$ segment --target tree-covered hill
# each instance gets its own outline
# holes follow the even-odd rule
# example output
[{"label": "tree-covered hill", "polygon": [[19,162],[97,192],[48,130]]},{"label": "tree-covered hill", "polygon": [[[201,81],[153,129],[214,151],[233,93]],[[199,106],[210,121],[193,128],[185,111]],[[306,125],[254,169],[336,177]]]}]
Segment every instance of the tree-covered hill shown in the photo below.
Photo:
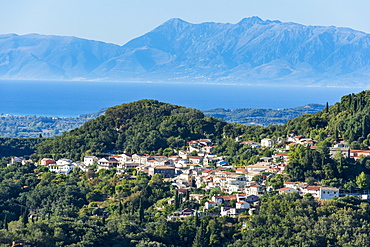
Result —
[{"label": "tree-covered hill", "polygon": [[[106,108],[97,112],[89,114],[82,115],[75,117],[49,117],[43,116],[21,115],[21,116],[5,114],[0,114],[0,136],[3,137],[28,138],[33,137],[52,137],[60,135],[64,132],[80,127],[86,122],[96,118],[105,113]],[[316,104],[308,104],[308,105],[292,108],[272,110],[274,109],[256,109],[252,108],[228,109],[220,108],[203,111],[206,116],[211,116],[222,119],[230,123],[236,123],[252,125],[259,125],[264,126],[285,124],[289,120],[297,117],[303,114],[311,114],[324,109],[324,105]]]},{"label": "tree-covered hill", "polygon": [[53,154],[76,159],[80,159],[80,155],[89,154],[94,154],[116,150],[126,151],[132,153],[145,153],[169,147],[175,148],[184,146],[186,142],[192,139],[205,138],[209,138],[216,140],[221,138],[227,123],[222,120],[211,117],[207,117],[199,110],[163,103],[153,100],[141,100],[136,102],[124,104],[109,108],[104,115],[88,122],[79,128],[63,134],[45,142],[40,145],[38,150],[39,154],[48,155]]},{"label": "tree-covered hill", "polygon": [[19,156],[27,156],[33,154],[36,150],[38,145],[46,139],[42,138],[18,138],[0,137],[0,158],[2,157]]},{"label": "tree-covered hill", "polygon": [[81,127],[46,141],[39,145],[38,154],[45,156],[68,157],[78,160],[84,155],[104,153],[114,151],[123,151],[133,153],[147,153],[156,152],[161,149],[169,148],[182,148],[190,139],[211,138],[217,143],[221,143],[223,137],[235,137],[242,134],[248,139],[259,140],[266,137],[284,137],[290,133],[300,134],[321,141],[326,140],[332,142],[343,140],[348,141],[352,148],[360,148],[367,149],[370,143],[370,96],[370,91],[364,91],[358,94],[351,94],[342,97],[341,101],[317,113],[301,115],[297,118],[290,120],[285,125],[264,127],[256,126],[247,126],[239,124],[229,124],[222,120],[206,116],[199,110],[163,103],[153,100],[143,100],[131,103],[127,103],[107,109],[106,114],[86,123]]},{"label": "tree-covered hill", "polygon": [[286,132],[292,132],[309,136],[315,139],[322,140],[328,137],[333,141],[344,140],[352,144],[352,149],[358,149],[360,148],[367,149],[370,144],[370,91],[369,90],[354,94],[350,94],[342,97],[341,101],[317,113],[308,115],[302,115],[287,122],[284,126]]}]

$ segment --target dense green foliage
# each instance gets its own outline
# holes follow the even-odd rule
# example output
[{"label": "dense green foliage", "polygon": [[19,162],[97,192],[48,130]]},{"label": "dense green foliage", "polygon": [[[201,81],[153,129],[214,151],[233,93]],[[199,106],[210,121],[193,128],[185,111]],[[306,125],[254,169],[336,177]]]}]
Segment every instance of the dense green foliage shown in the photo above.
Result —
[{"label": "dense green foliage", "polygon": [[337,198],[324,202],[320,204],[309,195],[302,198],[297,194],[268,195],[261,207],[258,215],[254,215],[243,233],[243,239],[237,242],[234,246],[246,247],[251,246],[317,246],[370,246],[370,207],[368,202],[364,202],[352,197]]},{"label": "dense green foliage", "polygon": [[33,154],[37,149],[38,144],[39,144],[46,139],[40,138],[18,138],[0,137],[0,157],[21,156],[25,156]]},{"label": "dense green foliage", "polygon": [[[55,174],[28,164],[24,166],[17,164],[6,167],[10,160],[0,159],[0,246],[9,246],[13,240],[21,240],[36,246],[238,246],[369,246],[370,208],[369,203],[351,197],[322,201],[315,200],[310,196],[301,197],[297,194],[276,195],[271,193],[264,196],[257,215],[246,215],[236,219],[211,215],[190,217],[182,221],[171,221],[166,218],[177,211],[187,208],[199,209],[200,203],[189,200],[189,195],[181,196],[157,174],[150,178],[144,173],[123,174],[117,175],[115,169],[86,173],[75,170],[68,176]],[[267,148],[252,148],[235,141],[235,137],[242,135],[242,140],[259,141],[263,138],[284,137],[289,133],[302,134],[320,141],[315,149],[301,145],[291,146],[286,173],[268,179],[267,183],[276,189],[282,187],[284,180],[301,181],[324,186],[335,186],[350,192],[367,191],[370,187],[370,157],[362,157],[357,161],[342,156],[340,152],[330,157],[327,147],[337,140],[346,139],[353,147],[368,148],[370,127],[368,117],[370,108],[369,91],[355,95],[344,96],[341,102],[312,115],[303,115],[282,126],[261,127],[227,123],[212,117],[207,117],[200,111],[150,100],[144,100],[109,108],[104,115],[86,123],[80,128],[41,143],[38,148],[40,157],[81,159],[83,155],[111,152],[156,152],[168,148],[173,149],[182,148],[190,139],[210,138],[217,143],[215,153],[230,156],[226,159],[235,165],[254,163],[262,156],[271,156],[274,150]],[[33,152],[41,139],[25,139],[3,138],[1,144],[2,157]],[[222,191],[216,187],[207,192],[197,188],[196,192],[205,194],[203,202]],[[168,199],[174,199],[174,204],[169,204]],[[262,176],[255,179],[262,180]]]},{"label": "dense green foliage", "polygon": [[174,193],[170,184],[164,182],[160,175],[156,174],[152,178],[140,173],[135,176],[127,175],[115,175],[115,171],[102,170],[95,174],[75,171],[68,176],[45,172],[30,165],[14,165],[0,168],[0,246],[8,246],[16,239],[35,246],[161,246],[257,246],[368,246],[370,242],[370,204],[352,197],[336,198],[329,201],[315,201],[311,195],[301,197],[297,194],[284,194],[276,195],[272,193],[264,195],[258,214],[237,219],[214,216],[192,216],[180,221],[169,221],[165,218],[175,211],[190,207],[194,208],[198,207],[196,202],[189,201],[186,195],[181,197],[177,204],[168,204],[167,200],[178,194]]},{"label": "dense green foliage", "polygon": [[[171,198],[174,194],[169,183],[164,182],[158,173],[151,178],[141,173],[134,177],[128,174],[119,176],[115,174],[115,170],[102,170],[95,174],[75,171],[69,176],[59,175],[49,172],[44,172],[30,165],[13,165],[0,168],[0,246],[9,246],[13,240],[21,240],[28,244],[41,247],[62,246],[190,246],[226,246],[234,241],[234,237],[238,233],[234,219],[209,216],[205,217],[190,217],[183,221],[167,221],[166,217],[176,210],[173,205],[167,204],[167,200]],[[197,207],[197,203],[185,199],[179,203],[177,211],[188,207]],[[158,211],[156,207],[164,207],[163,211]]]},{"label": "dense green foliage", "polygon": [[186,145],[186,141],[193,139],[204,138],[211,138],[216,141],[222,138],[223,128],[227,125],[224,121],[216,119],[212,117],[205,117],[201,111],[173,105],[152,100],[141,100],[141,101],[120,105],[107,109],[106,114],[86,123],[78,129],[73,130],[60,136],[55,137],[53,140],[42,143],[39,147],[39,154],[54,154],[66,157],[70,157],[78,160],[84,153],[98,153],[116,150],[124,150],[130,153],[141,153],[155,151],[162,148],[178,148]]},{"label": "dense green foliage", "polygon": [[353,149],[367,149],[370,143],[370,115],[370,91],[364,91],[357,94],[351,94],[342,97],[341,101],[320,112],[310,115],[303,115],[295,119],[289,121],[285,126],[285,131],[305,135],[320,140],[330,137],[331,141],[337,141],[341,139],[348,141]]},{"label": "dense green foliage", "polygon": [[41,135],[44,137],[51,137],[62,134],[63,132],[80,127],[84,123],[101,115],[105,113],[105,109],[104,109],[97,112],[90,114],[81,115],[77,117],[56,117],[34,116],[28,116],[4,115],[0,114],[0,136],[7,137],[27,138],[30,137],[38,137]]},{"label": "dense green foliage", "polygon": [[324,109],[324,105],[316,104],[307,104],[309,105],[299,107],[284,109],[272,110],[274,109],[265,109],[243,108],[230,110],[228,109],[220,108],[204,111],[205,115],[223,119],[228,122],[231,122],[245,124],[249,124],[266,126],[273,125],[280,125],[285,123],[289,120],[297,117],[304,114],[311,114],[315,113]]},{"label": "dense green foliage", "polygon": [[326,147],[320,147],[314,150],[309,147],[305,147],[301,145],[296,145],[291,147],[289,154],[289,161],[286,172],[290,175],[292,181],[303,181],[307,178],[313,178],[318,181],[322,180],[335,179],[345,179],[343,180],[353,179],[357,176],[362,169],[360,162],[356,162],[352,159],[342,157],[340,152],[336,155],[336,159],[330,158]]},{"label": "dense green foliage", "polygon": [[[54,117],[38,116],[24,115],[20,116],[12,115],[4,115],[0,114],[0,136],[7,137],[25,138],[32,137],[38,137],[41,135],[44,137],[53,137],[76,128],[78,128],[86,122],[96,118],[104,114],[107,109],[103,109],[94,113],[81,115],[76,117]],[[229,110],[220,108],[204,111],[205,115],[223,119],[228,122],[267,126],[277,124],[284,124],[289,120],[303,114],[311,114],[324,109],[324,105],[314,104],[308,104],[308,105],[294,108],[273,110],[271,109],[252,109],[248,108]]]}]

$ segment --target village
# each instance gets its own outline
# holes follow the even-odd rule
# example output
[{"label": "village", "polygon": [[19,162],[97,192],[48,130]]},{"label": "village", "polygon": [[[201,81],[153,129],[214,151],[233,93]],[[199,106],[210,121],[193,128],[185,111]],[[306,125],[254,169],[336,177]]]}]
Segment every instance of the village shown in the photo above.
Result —
[{"label": "village", "polygon": [[[229,163],[226,156],[218,156],[213,154],[215,144],[209,139],[193,140],[187,143],[187,150],[178,150],[176,154],[169,157],[145,154],[116,154],[105,157],[85,156],[83,162],[77,162],[67,159],[54,160],[50,158],[44,158],[35,166],[46,167],[51,171],[60,174],[70,174],[75,168],[85,172],[98,172],[103,169],[108,170],[115,169],[117,174],[124,174],[129,171],[135,174],[142,172],[152,176],[159,173],[166,182],[171,182],[183,201],[186,197],[191,200],[197,201],[201,206],[201,211],[190,208],[179,211],[168,217],[168,220],[176,220],[185,218],[195,214],[210,213],[222,216],[236,217],[241,214],[253,214],[257,212],[260,204],[260,198],[265,192],[275,191],[279,193],[298,193],[303,196],[309,194],[319,200],[326,200],[351,194],[334,187],[330,187],[308,184],[304,182],[285,181],[282,187],[275,189],[265,182],[278,175],[284,176],[284,172],[289,160],[289,150],[292,145],[303,145],[315,149],[315,140],[301,136],[290,135],[288,138],[275,140],[264,138],[259,143],[254,141],[241,141],[242,135],[234,140],[241,145],[246,145],[252,148],[273,148],[275,153],[269,157],[259,157],[259,162],[241,167]],[[351,150],[346,143],[342,142],[329,148],[331,157],[339,151],[343,157],[349,157],[355,159],[370,155],[370,150]],[[190,194],[191,189],[200,189],[209,191],[215,188],[219,192],[206,200],[202,194]],[[24,164],[33,161],[16,157],[12,157],[10,165],[18,162]],[[368,195],[350,193],[366,200]],[[277,142],[284,148],[274,148]],[[176,199],[169,199],[168,203],[173,204]]]}]

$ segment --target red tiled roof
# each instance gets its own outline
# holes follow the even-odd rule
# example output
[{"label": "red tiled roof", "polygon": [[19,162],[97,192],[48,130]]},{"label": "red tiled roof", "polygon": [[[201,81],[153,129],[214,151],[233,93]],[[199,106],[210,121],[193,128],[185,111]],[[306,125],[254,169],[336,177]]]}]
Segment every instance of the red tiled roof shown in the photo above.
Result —
[{"label": "red tiled roof", "polygon": [[279,153],[276,155],[283,156],[288,156],[288,153]]},{"label": "red tiled roof", "polygon": [[222,195],[220,196],[214,196],[216,197],[214,198],[221,199],[228,201],[234,199],[236,199],[236,195]]},{"label": "red tiled roof", "polygon": [[201,173],[209,173],[214,171],[210,169],[206,169],[201,171],[203,172]]},{"label": "red tiled roof", "polygon": [[308,186],[304,189],[311,190],[320,190],[321,186]]}]

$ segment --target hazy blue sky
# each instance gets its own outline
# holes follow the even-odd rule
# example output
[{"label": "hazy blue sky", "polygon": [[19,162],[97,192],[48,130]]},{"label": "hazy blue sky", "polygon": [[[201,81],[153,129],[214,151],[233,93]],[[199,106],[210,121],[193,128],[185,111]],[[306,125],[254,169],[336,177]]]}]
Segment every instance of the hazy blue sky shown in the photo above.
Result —
[{"label": "hazy blue sky", "polygon": [[278,20],[285,22],[294,22],[309,25],[331,25],[349,27],[370,33],[370,0],[364,0],[243,0],[104,0],[0,0],[0,34],[13,33],[21,34],[34,33],[64,35],[68,35],[114,43],[122,45],[131,39],[146,33],[170,18],[178,17],[192,23],[197,23],[211,21],[236,23],[245,17],[258,16],[263,19]]}]

